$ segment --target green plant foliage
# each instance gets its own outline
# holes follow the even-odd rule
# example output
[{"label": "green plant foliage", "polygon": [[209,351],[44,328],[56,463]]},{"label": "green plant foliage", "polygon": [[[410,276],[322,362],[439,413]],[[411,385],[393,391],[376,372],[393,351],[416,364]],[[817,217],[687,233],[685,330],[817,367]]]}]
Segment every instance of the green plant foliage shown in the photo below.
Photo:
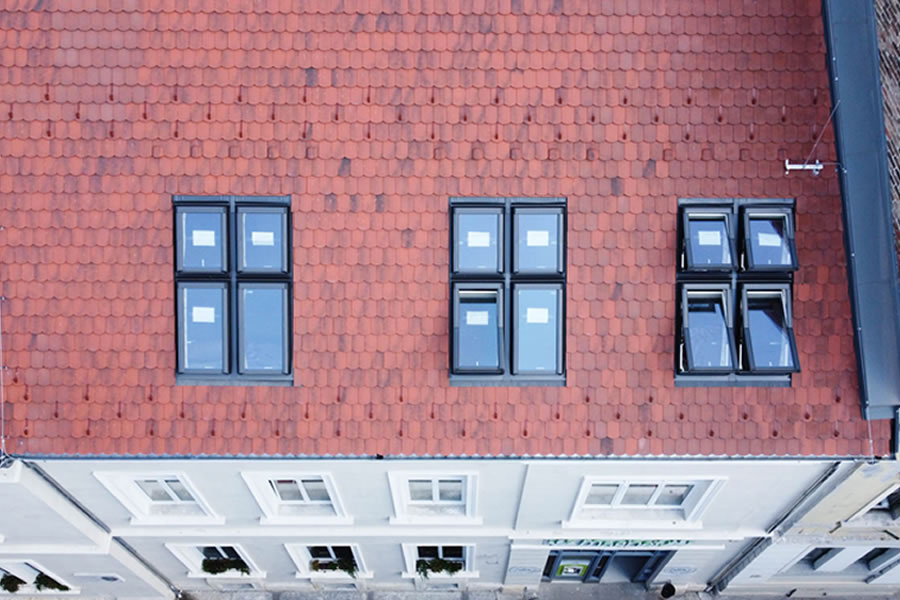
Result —
[{"label": "green plant foliage", "polygon": [[247,575],[250,575],[250,570],[246,563],[241,558],[223,558],[215,559],[205,558],[202,563],[202,569],[205,573],[214,574],[220,574],[235,570]]},{"label": "green plant foliage", "polygon": [[358,567],[355,560],[350,558],[343,558],[333,561],[323,561],[315,560],[311,561],[310,566],[311,570],[316,571],[335,571],[340,570],[355,578],[358,571]]},{"label": "green plant foliage", "polygon": [[431,559],[419,559],[416,563],[416,571],[424,578],[428,578],[430,573],[438,573],[445,572],[451,575],[463,569],[463,563],[456,561],[450,561],[440,558],[433,558]]},{"label": "green plant foliage", "polygon": [[44,590],[46,589],[60,591],[68,591],[70,588],[58,582],[54,579],[43,573],[39,573],[36,577],[34,583],[38,590]]},{"label": "green plant foliage", "polygon": [[7,573],[0,578],[0,588],[10,593],[14,593],[18,591],[21,586],[25,584],[25,581],[11,574]]}]

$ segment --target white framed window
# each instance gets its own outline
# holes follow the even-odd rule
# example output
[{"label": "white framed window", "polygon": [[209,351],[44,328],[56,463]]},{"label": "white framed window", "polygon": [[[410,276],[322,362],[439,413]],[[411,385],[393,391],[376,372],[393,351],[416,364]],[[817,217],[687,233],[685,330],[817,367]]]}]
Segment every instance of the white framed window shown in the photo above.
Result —
[{"label": "white framed window", "polygon": [[223,544],[219,542],[193,544],[166,544],[167,548],[188,568],[188,578],[214,578],[224,579],[247,578],[264,578],[267,574],[259,569],[240,545],[234,544]]},{"label": "white framed window", "polygon": [[331,475],[320,473],[271,472],[242,472],[241,474],[250,491],[263,513],[260,524],[353,524],[353,519],[347,516]]},{"label": "white framed window", "polygon": [[301,578],[329,580],[368,579],[375,575],[367,569],[358,545],[350,543],[330,541],[326,543],[294,543],[284,545],[287,551],[297,568],[296,577]]},{"label": "white framed window", "polygon": [[225,519],[215,514],[184,473],[169,472],[163,473],[138,473],[110,472],[94,472],[94,475],[106,488],[132,515],[132,523],[139,525],[164,525],[186,523],[209,525],[225,523]]},{"label": "white framed window", "polygon": [[420,542],[412,544],[402,544],[402,548],[406,570],[400,575],[405,578],[440,579],[463,578],[477,578],[480,574],[475,569],[475,544],[455,543]]},{"label": "white framed window", "polygon": [[667,521],[674,525],[687,525],[698,521],[717,489],[724,483],[724,479],[703,479],[693,478],[658,480],[642,479],[614,480],[586,477],[582,483],[569,521],[563,521],[563,526],[580,527],[587,522],[606,521],[633,521],[637,527],[643,521],[652,526],[658,526],[661,521]]},{"label": "white framed window", "polygon": [[171,472],[153,473],[95,472],[94,476],[132,513],[132,523],[143,525],[194,523],[199,524],[223,524],[225,519],[215,514],[184,473]]},{"label": "white framed window", "polygon": [[22,595],[49,594],[57,595],[62,593],[69,594],[79,594],[79,589],[75,588],[62,578],[33,560],[4,560],[0,562],[0,594],[11,593]]},{"label": "white framed window", "polygon": [[860,510],[845,521],[850,521],[864,516],[868,518],[885,520],[883,519],[894,520],[900,518],[900,485],[895,484],[881,493],[868,503]]},{"label": "white framed window", "polygon": [[482,519],[476,516],[476,475],[471,473],[449,473],[445,474],[425,473],[390,473],[389,478],[395,514],[391,519],[391,523],[453,523],[480,524]]}]

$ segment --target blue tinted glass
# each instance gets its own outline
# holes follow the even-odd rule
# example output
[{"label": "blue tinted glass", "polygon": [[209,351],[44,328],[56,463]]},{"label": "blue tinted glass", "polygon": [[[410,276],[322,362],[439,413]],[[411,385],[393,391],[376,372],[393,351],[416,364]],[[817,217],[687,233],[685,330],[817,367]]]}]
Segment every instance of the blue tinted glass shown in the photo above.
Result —
[{"label": "blue tinted glass", "polygon": [[692,362],[690,366],[695,369],[712,368],[730,368],[732,364],[729,336],[722,298],[718,297],[692,296],[688,294],[688,342],[690,346]]},{"label": "blue tinted glass", "polygon": [[760,368],[775,367],[793,367],[793,358],[789,336],[785,326],[785,317],[782,302],[780,296],[755,296],[748,293],[747,306],[748,324],[751,338],[750,344],[755,366]]},{"label": "blue tinted glass", "polygon": [[786,222],[784,217],[770,217],[766,218],[749,218],[751,252],[754,266],[792,266],[792,259],[786,237],[785,227]]},{"label": "blue tinted glass", "polygon": [[458,367],[463,368],[488,369],[499,369],[498,311],[496,301],[496,296],[489,301],[460,298],[459,304],[459,315],[460,320],[458,338]]},{"label": "blue tinted glass", "polygon": [[181,231],[181,256],[182,270],[224,270],[223,254],[223,212],[190,212],[190,209],[178,211]]},{"label": "blue tinted glass", "polygon": [[557,373],[558,351],[558,329],[559,325],[558,304],[559,289],[540,289],[518,288],[516,292],[517,327],[515,331],[516,341],[516,371],[538,371],[550,373]]},{"label": "blue tinted glass", "polygon": [[561,218],[559,214],[554,212],[538,213],[517,211],[515,224],[517,249],[516,266],[516,271],[532,271],[555,272],[560,271],[559,223]]},{"label": "blue tinted glass", "polygon": [[284,286],[258,286],[240,286],[240,297],[243,318],[241,352],[240,362],[242,371],[269,371],[282,372],[284,368],[285,321],[285,299]]},{"label": "blue tinted glass", "polygon": [[500,215],[496,213],[469,213],[461,211],[457,211],[456,237],[457,249],[456,255],[457,263],[454,268],[458,271],[477,272],[499,272],[499,237]]},{"label": "blue tinted glass", "polygon": [[689,218],[688,223],[690,248],[691,252],[691,267],[699,267],[732,266],[732,261],[730,247],[724,218],[712,219]]},{"label": "blue tinted glass", "polygon": [[223,335],[224,303],[224,287],[192,287],[188,285],[181,285],[182,325],[183,337],[181,350],[184,369],[195,370],[213,370],[219,372],[224,370],[225,356]]},{"label": "blue tinted glass", "polygon": [[241,270],[286,271],[284,245],[285,213],[281,211],[263,212],[238,210],[242,236],[241,242]]}]

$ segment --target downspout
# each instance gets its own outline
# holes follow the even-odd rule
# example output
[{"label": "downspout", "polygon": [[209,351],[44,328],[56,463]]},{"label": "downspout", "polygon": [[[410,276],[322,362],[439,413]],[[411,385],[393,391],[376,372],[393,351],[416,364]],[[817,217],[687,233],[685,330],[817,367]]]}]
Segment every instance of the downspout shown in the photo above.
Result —
[{"label": "downspout", "polygon": [[[109,527],[76,499],[38,465],[27,461],[20,461],[52,487],[58,493],[68,501],[86,517],[108,534],[112,532]],[[167,586],[178,600],[183,596],[183,592],[155,567],[141,556],[136,550],[118,537],[112,535],[110,540],[132,557]]]}]

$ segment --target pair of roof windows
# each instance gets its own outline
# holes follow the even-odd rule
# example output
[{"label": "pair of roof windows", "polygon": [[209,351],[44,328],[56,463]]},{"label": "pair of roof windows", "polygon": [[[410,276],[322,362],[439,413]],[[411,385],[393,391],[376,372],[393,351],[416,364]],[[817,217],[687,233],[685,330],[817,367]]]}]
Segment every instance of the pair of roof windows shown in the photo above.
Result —
[{"label": "pair of roof windows", "polygon": [[754,376],[786,376],[800,369],[793,327],[792,304],[792,273],[797,267],[793,207],[792,201],[764,200],[683,200],[680,207],[681,225],[679,284],[679,327],[676,373],[682,374],[731,377],[728,381],[752,382]]},{"label": "pair of roof windows", "polygon": [[451,379],[454,384],[473,385],[517,385],[543,383],[556,386],[564,383],[564,348],[565,326],[564,314],[566,219],[564,199],[453,198],[451,202],[452,225],[451,242],[452,335],[451,342]]}]

